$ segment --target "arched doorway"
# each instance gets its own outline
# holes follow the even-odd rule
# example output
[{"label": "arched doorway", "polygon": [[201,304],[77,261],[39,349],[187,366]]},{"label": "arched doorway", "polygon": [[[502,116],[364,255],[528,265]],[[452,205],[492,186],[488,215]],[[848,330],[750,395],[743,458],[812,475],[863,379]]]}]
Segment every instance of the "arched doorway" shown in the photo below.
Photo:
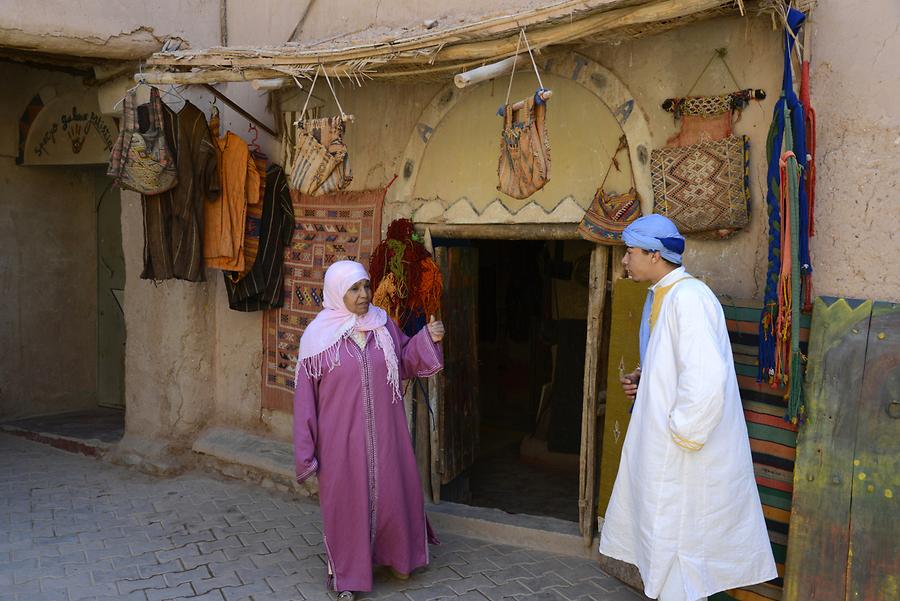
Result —
[{"label": "arched doorway", "polygon": [[[495,113],[506,97],[506,80],[485,83],[462,91],[449,86],[438,93],[420,117],[406,148],[401,180],[388,199],[388,213],[410,214],[418,226],[430,229],[445,278],[445,320],[457,335],[448,341],[446,380],[433,391],[439,431],[432,447],[432,492],[435,497],[501,508],[513,513],[536,513],[579,522],[588,537],[593,523],[594,461],[586,469],[583,457],[597,455],[596,422],[585,428],[582,415],[596,416],[597,389],[603,390],[600,336],[607,275],[613,267],[608,249],[573,239],[574,230],[608,169],[622,134],[628,142],[628,155],[620,154],[604,188],[608,192],[624,192],[634,184],[646,204],[650,203],[649,132],[646,119],[622,83],[604,67],[576,54],[544,60],[544,85],[555,91],[549,106],[548,126],[552,149],[552,177],[547,186],[526,200],[513,199],[498,192],[496,170],[500,120]],[[528,70],[517,75],[510,99],[519,99],[533,93],[537,83]],[[582,440],[594,440],[595,445],[585,449]]]}]

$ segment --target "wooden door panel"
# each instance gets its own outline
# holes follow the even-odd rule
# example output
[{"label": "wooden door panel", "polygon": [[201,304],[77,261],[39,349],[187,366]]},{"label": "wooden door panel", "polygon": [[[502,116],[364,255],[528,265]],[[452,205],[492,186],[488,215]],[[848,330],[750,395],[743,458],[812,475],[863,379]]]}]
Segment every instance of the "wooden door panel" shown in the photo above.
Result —
[{"label": "wooden door panel", "polygon": [[819,298],[815,302],[810,334],[806,386],[807,421],[800,429],[798,437],[784,595],[784,601],[832,601],[844,599],[846,587],[846,562],[850,546],[849,535],[854,450],[872,303],[868,301],[853,306],[844,299],[827,301]]},{"label": "wooden door panel", "polygon": [[875,302],[870,323],[856,437],[856,451],[853,461],[852,496],[849,527],[850,544],[848,589],[845,596],[846,600],[867,599],[900,600],[900,512],[898,508],[900,488],[900,305]]},{"label": "wooden door panel", "polygon": [[437,247],[435,251],[435,258],[443,276],[442,316],[447,332],[444,342],[445,367],[437,382],[438,395],[436,400],[438,429],[437,470],[442,484],[447,484],[474,463],[478,447],[479,431],[478,398],[478,355],[477,351],[478,319],[478,249],[473,247]]}]

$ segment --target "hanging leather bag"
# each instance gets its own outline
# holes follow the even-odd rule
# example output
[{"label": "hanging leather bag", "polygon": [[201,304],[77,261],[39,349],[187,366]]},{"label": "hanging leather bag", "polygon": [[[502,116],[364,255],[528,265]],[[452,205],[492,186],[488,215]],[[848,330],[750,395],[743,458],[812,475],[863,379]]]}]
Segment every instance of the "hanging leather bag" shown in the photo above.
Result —
[{"label": "hanging leather bag", "polygon": [[119,135],[113,149],[107,174],[115,178],[118,187],[149,195],[159,194],[175,187],[178,183],[175,159],[165,139],[163,128],[163,106],[158,90],[152,87],[149,108],[149,125],[146,131],[139,131],[135,105],[136,92],[132,90],[124,98],[123,118],[124,126]]},{"label": "hanging leather bag", "polygon": [[534,96],[522,102],[523,107],[515,110],[514,105],[507,104],[503,109],[504,124],[501,136],[498,170],[498,190],[515,198],[524,199],[541,189],[550,179],[550,148],[546,125],[546,102],[537,103]]}]

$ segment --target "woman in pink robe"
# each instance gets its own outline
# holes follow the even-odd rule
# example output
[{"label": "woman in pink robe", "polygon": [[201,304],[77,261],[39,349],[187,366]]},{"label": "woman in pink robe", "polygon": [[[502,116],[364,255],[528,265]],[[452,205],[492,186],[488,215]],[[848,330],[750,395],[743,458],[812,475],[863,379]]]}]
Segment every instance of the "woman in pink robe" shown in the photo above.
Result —
[{"label": "woman in pink robe", "polygon": [[309,325],[301,339],[294,398],[294,447],[298,483],[317,473],[330,585],[344,599],[352,599],[352,591],[371,591],[373,565],[385,566],[402,578],[428,563],[428,542],[436,543],[425,516],[423,494],[400,391],[401,379],[431,376],[442,369],[443,359],[439,342],[443,336],[443,324],[433,321],[411,338],[404,335],[383,310],[370,304],[369,276],[360,263],[340,260],[326,271],[323,309]]}]

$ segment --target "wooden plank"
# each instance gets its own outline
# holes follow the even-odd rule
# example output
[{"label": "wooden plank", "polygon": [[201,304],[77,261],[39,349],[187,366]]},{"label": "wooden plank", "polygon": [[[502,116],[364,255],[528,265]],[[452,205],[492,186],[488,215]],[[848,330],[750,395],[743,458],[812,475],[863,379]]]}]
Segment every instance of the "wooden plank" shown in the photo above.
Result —
[{"label": "wooden plank", "polygon": [[598,245],[593,248],[591,256],[589,282],[589,296],[585,358],[584,385],[580,463],[579,496],[579,523],[586,545],[592,544],[594,523],[596,460],[598,375],[600,347],[600,338],[603,331],[603,321],[610,253],[609,247]]},{"label": "wooden plank", "polygon": [[900,597],[900,514],[898,507],[900,492],[900,305],[886,303],[874,303],[870,324],[856,435],[856,452],[853,459],[852,498],[850,517],[850,554],[847,599],[878,599],[897,601]]},{"label": "wooden plank", "polygon": [[[806,386],[807,423],[801,428],[798,438],[794,488],[784,594],[784,601],[830,601],[846,598],[846,563],[848,556],[853,451],[856,437],[859,405],[872,304],[867,301],[854,307],[842,298],[829,304],[820,298],[815,301],[809,347]],[[768,494],[776,501],[777,490]]]},{"label": "wooden plank", "polygon": [[[431,495],[433,503],[440,503],[441,475],[439,434],[441,426],[438,408],[442,405],[441,398],[444,382],[444,376],[442,371],[429,380],[429,398],[430,412],[432,416],[432,424],[430,428],[429,444],[430,456],[430,473]],[[435,258],[439,256],[439,251],[444,249],[436,249]]]},{"label": "wooden plank", "polygon": [[431,418],[428,403],[430,382],[426,380],[420,383],[424,388],[424,392],[417,386],[414,392],[415,406],[414,414],[415,452],[418,469],[422,483],[423,494],[426,499],[431,497],[431,455],[430,451],[431,429]]}]

